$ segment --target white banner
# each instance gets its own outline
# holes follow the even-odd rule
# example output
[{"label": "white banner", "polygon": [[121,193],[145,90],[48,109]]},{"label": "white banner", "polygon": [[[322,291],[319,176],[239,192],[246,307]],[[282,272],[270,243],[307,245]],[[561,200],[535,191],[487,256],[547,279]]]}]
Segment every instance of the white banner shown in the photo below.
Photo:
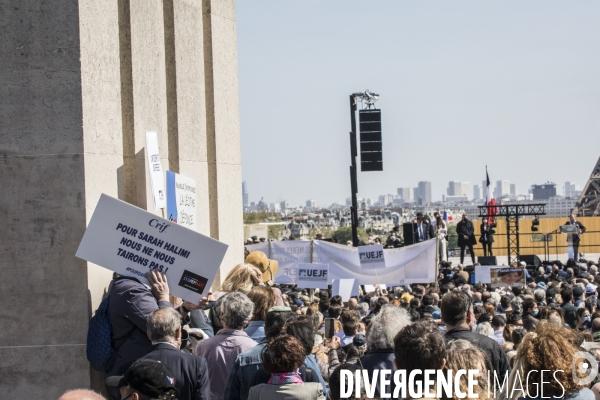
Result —
[{"label": "white banner", "polygon": [[329,266],[326,264],[321,264],[299,263],[297,267],[296,283],[300,288],[311,289],[328,289],[328,274]]},{"label": "white banner", "polygon": [[359,283],[354,279],[334,279],[332,283],[332,296],[340,295],[345,303],[353,296],[359,296]]},{"label": "white banner", "polygon": [[373,245],[361,246],[357,247],[360,261],[361,265],[364,269],[375,269],[386,268],[383,246],[380,244]]},{"label": "white banner", "polygon": [[[405,284],[422,283],[431,283],[436,282],[437,276],[436,259],[437,239],[430,239],[420,243],[404,247],[392,249],[385,249],[385,255],[387,268],[401,266],[405,268]],[[382,281],[390,286],[390,281]],[[377,271],[381,276],[381,271]]]},{"label": "white banner", "polygon": [[[304,241],[294,240],[292,241],[280,241],[271,243],[271,251],[270,258],[278,261],[279,265],[277,273],[274,277],[274,281],[277,283],[286,284],[292,284],[296,282],[296,277],[298,264],[304,264],[311,263],[311,241]],[[321,264],[328,264],[325,262]]]},{"label": "white banner", "polygon": [[270,258],[269,253],[269,243],[270,242],[266,241],[261,243],[250,245],[246,245],[245,248],[251,253],[255,251],[260,251],[266,254],[268,258]]},{"label": "white banner", "polygon": [[154,205],[155,210],[164,209],[166,205],[166,199],[164,178],[159,154],[159,149],[157,137],[157,133],[149,130],[146,134],[146,146],[150,179],[152,188]]},{"label": "white banner", "polygon": [[207,293],[220,266],[227,249],[228,245],[157,216],[151,213],[112,197],[102,194],[77,251],[76,256],[126,276],[133,276],[143,283],[148,283],[145,274],[153,269],[166,274],[171,294],[197,304]]}]

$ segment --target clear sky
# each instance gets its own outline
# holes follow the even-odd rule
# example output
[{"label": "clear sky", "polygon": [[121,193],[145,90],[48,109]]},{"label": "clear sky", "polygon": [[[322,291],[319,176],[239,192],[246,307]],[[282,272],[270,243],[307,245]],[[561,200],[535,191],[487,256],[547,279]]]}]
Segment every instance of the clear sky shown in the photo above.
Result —
[{"label": "clear sky", "polygon": [[316,199],[319,206],[343,201],[350,196],[349,94],[368,89],[381,95],[377,105],[382,111],[384,172],[358,173],[359,196],[377,199],[378,194],[395,194],[398,187],[415,187],[420,180],[431,180],[434,201],[445,194],[449,180],[468,181],[473,185],[484,180],[486,163],[492,180],[505,179],[517,184],[519,193],[526,193],[531,184],[554,181],[560,194],[565,180],[584,186],[600,154],[600,2],[543,0],[513,1],[375,1],[331,0],[325,1],[237,0],[237,22],[243,180],[247,181],[251,201],[289,201],[291,205],[303,205],[307,199]]}]

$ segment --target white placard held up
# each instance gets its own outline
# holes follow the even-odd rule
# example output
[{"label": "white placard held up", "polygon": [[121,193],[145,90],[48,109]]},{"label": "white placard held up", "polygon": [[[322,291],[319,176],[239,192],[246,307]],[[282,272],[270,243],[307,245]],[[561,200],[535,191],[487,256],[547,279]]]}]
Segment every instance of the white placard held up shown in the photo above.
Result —
[{"label": "white placard held up", "polygon": [[76,256],[126,276],[133,276],[143,283],[148,283],[145,274],[152,269],[165,273],[169,284],[170,294],[191,302],[196,303],[207,294],[227,250],[228,245],[159,217],[151,213],[109,196],[102,194],[77,251]]},{"label": "white placard held up", "polygon": [[359,282],[355,279],[334,279],[332,283],[332,296],[339,295],[341,296],[343,301],[346,302],[353,296],[359,296]]},{"label": "white placard held up", "polygon": [[196,199],[196,182],[195,180],[167,170],[166,174],[167,178],[167,185],[166,218],[171,221],[189,228],[196,231],[197,222]]},{"label": "white placard held up", "polygon": [[362,268],[367,269],[377,269],[386,268],[385,259],[383,248],[382,244],[373,245],[361,246],[357,247],[359,256],[360,264]]},{"label": "white placard held up", "polygon": [[148,131],[146,134],[146,146],[148,161],[149,172],[153,194],[154,208],[155,210],[164,209],[166,205],[166,198],[164,178],[160,160],[157,133],[153,131]]},{"label": "white placard held up", "polygon": [[364,288],[366,293],[374,292],[376,290],[376,286],[383,290],[387,290],[387,286],[386,284],[370,285],[366,285],[365,283]]},{"label": "white placard held up", "polygon": [[328,276],[329,264],[318,264],[302,263],[297,265],[296,283],[298,287],[310,289],[328,289]]}]

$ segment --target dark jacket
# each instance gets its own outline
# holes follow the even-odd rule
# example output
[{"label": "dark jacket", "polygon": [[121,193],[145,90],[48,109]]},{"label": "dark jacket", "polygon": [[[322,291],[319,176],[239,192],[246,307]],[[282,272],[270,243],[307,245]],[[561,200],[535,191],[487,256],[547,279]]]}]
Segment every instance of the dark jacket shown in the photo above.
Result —
[{"label": "dark jacket", "polygon": [[180,400],[211,400],[210,383],[208,377],[207,362],[205,358],[188,352],[181,352],[172,345],[165,343],[159,343],[154,345],[151,352],[141,358],[156,360],[168,366],[174,374],[177,391],[177,398]]},{"label": "dark jacket", "polygon": [[[423,241],[425,241],[429,239],[435,238],[435,230],[432,225],[423,221],[422,225],[423,235]],[[416,243],[420,242],[419,234],[419,230],[418,223],[414,223],[413,225],[414,243]]]},{"label": "dark jacket", "polygon": [[561,306],[562,309],[565,322],[566,323],[573,329],[576,327],[576,315],[577,307],[576,307],[570,302],[566,303],[563,303]]},{"label": "dark jacket", "polygon": [[[108,311],[111,324],[112,347],[117,351],[117,357],[114,365],[105,375],[112,376],[123,374],[131,363],[144,356],[152,350],[152,344],[147,335],[147,318],[156,309],[173,306],[170,302],[158,302],[147,287],[136,279],[121,277],[113,281],[108,302]],[[119,391],[111,388],[109,392],[109,397],[116,400],[121,398]]]},{"label": "dark jacket", "polygon": [[[477,243],[477,241],[474,235],[474,228],[473,223],[469,220],[465,221],[461,220],[457,225],[458,245],[460,246],[473,245]],[[468,239],[465,239],[464,236],[468,236]]]},{"label": "dark jacket", "polygon": [[493,233],[491,233],[492,229],[489,224],[484,226],[483,222],[480,226],[480,237],[479,242],[482,243],[493,243],[494,241],[494,237]]},{"label": "dark jacket", "polygon": [[529,313],[525,313],[527,314],[523,314],[522,320],[523,322],[523,326],[528,332],[532,332],[535,331],[536,326],[539,321],[531,314]]},{"label": "dark jacket", "polygon": [[[581,233],[584,233],[586,230],[585,226],[580,222],[576,220],[574,225],[577,225],[577,226]],[[573,243],[579,243],[581,234],[576,234],[578,235],[573,234],[573,239],[572,237]],[[567,225],[573,225],[570,221],[568,221],[564,224]]]},{"label": "dark jacket", "polygon": [[[383,392],[393,394],[395,387],[393,378],[393,374],[396,370],[394,363],[395,356],[392,348],[386,349],[371,350],[365,353],[361,360],[360,359],[363,369],[368,370],[370,379],[372,379],[374,370],[383,370],[392,370],[392,375],[390,381],[391,385],[385,388]],[[377,379],[375,397],[381,397],[380,379]]]},{"label": "dark jacket", "polygon": [[477,346],[486,353],[487,359],[488,369],[496,371],[497,375],[503,378],[505,373],[509,370],[509,364],[505,354],[500,345],[494,340],[489,337],[473,332],[469,329],[465,328],[456,328],[446,332],[445,336],[446,342],[458,339],[463,339]]},{"label": "dark jacket", "polygon": [[[259,383],[266,383],[270,377],[263,369],[262,360],[262,351],[266,345],[266,343],[258,345],[251,349],[239,354],[230,371],[224,392],[224,400],[246,400],[249,394],[250,388]],[[328,396],[327,388],[313,355],[312,354],[306,357],[304,365],[300,368],[300,372],[303,379],[306,379],[306,369],[311,368],[312,382],[320,382],[326,396]],[[264,378],[266,373],[266,381]]]}]

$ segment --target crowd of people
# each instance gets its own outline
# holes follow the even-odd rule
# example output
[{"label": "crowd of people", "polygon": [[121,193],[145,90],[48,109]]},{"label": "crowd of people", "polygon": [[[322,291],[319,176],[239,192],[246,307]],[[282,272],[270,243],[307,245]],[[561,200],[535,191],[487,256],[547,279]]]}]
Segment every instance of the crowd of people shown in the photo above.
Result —
[{"label": "crowd of people", "polygon": [[[220,288],[195,305],[186,301],[175,307],[170,298],[166,277],[155,272],[148,273],[149,287],[130,277],[115,276],[109,290],[109,313],[112,329],[112,346],[117,353],[116,360],[106,374],[106,388],[110,400],[189,399],[220,400],[273,399],[341,399],[342,371],[365,371],[371,378],[376,370],[435,370],[452,371],[475,369],[479,371],[475,391],[480,399],[556,398],[586,400],[600,399],[600,383],[583,380],[598,366],[588,362],[588,369],[580,367],[573,373],[573,360],[580,360],[585,353],[593,360],[600,357],[593,343],[600,343],[600,311],[598,307],[598,284],[600,277],[597,263],[569,260],[565,266],[558,261],[541,267],[527,279],[527,285],[492,289],[484,284],[469,284],[469,274],[462,266],[443,261],[437,283],[380,289],[351,298],[347,301],[327,290],[312,290],[272,283],[278,264],[260,252],[254,252],[229,272]],[[374,381],[372,387],[363,383],[351,386],[351,398],[390,398],[396,388],[394,382]],[[62,399],[99,399],[103,397],[88,390],[66,392]],[[495,375],[505,386],[489,389]],[[466,390],[467,378],[464,374],[457,383]],[[451,398],[460,398],[458,391]]]}]

